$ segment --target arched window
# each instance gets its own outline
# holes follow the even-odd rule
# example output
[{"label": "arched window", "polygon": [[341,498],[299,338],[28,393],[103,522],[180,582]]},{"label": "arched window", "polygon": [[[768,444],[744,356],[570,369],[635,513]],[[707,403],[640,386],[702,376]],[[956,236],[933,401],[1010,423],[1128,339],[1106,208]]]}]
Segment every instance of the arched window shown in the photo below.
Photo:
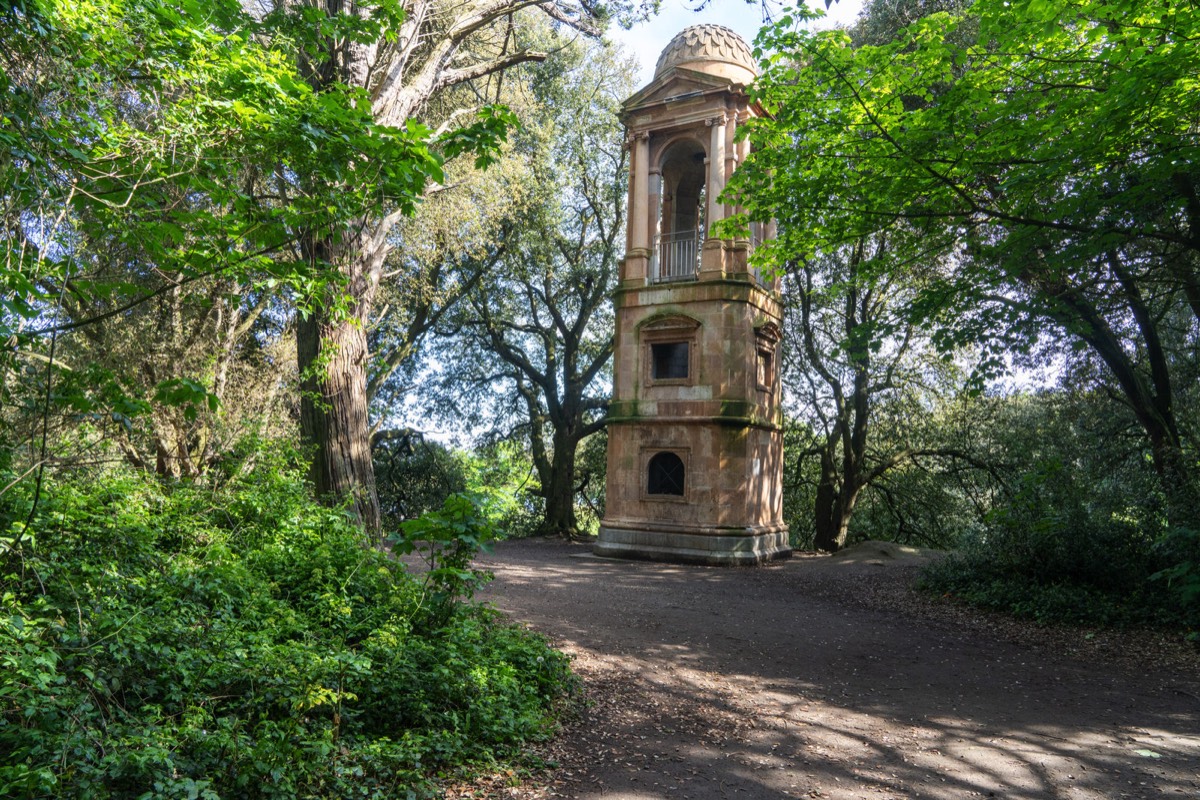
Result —
[{"label": "arched window", "polygon": [[659,452],[649,460],[648,470],[647,493],[651,495],[668,495],[683,496],[685,483],[685,467],[679,456],[671,452]]}]

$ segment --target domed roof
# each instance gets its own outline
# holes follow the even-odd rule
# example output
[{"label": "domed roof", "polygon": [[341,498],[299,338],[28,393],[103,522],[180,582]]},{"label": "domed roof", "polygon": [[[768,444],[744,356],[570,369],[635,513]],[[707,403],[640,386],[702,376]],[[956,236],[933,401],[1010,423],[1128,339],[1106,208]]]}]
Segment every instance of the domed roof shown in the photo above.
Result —
[{"label": "domed roof", "polygon": [[748,83],[757,75],[756,63],[746,42],[734,31],[723,26],[711,24],[702,24],[688,27],[675,36],[662,52],[656,66],[655,79],[672,67],[679,66]]}]

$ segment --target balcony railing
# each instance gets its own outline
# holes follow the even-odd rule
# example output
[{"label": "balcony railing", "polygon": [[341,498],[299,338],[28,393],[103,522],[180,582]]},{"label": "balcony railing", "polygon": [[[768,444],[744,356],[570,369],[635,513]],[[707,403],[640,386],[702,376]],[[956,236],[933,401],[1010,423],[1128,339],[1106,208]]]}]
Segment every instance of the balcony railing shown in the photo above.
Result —
[{"label": "balcony railing", "polygon": [[[700,230],[688,230],[667,234],[657,235],[651,261],[650,275],[651,281],[656,283],[697,279],[699,271],[702,239]],[[774,285],[774,278],[765,275],[756,267],[751,267],[751,277],[756,283],[769,289]],[[753,230],[749,242],[749,252],[752,253],[765,241],[761,231]]]},{"label": "balcony railing", "polygon": [[651,278],[655,282],[695,279],[699,268],[700,248],[700,235],[698,230],[689,230],[666,234],[655,236],[655,245],[651,273]]}]

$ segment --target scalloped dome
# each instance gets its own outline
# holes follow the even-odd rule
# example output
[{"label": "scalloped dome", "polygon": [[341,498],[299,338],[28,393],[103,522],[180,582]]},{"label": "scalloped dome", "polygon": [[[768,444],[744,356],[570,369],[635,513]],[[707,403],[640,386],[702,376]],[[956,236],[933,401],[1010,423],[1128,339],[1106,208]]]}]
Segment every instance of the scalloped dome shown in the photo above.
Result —
[{"label": "scalloped dome", "polygon": [[723,26],[711,24],[704,24],[688,27],[675,36],[662,52],[656,65],[655,79],[671,67],[682,66],[689,69],[727,78],[739,83],[750,83],[757,75],[756,64],[748,45],[736,32]]}]

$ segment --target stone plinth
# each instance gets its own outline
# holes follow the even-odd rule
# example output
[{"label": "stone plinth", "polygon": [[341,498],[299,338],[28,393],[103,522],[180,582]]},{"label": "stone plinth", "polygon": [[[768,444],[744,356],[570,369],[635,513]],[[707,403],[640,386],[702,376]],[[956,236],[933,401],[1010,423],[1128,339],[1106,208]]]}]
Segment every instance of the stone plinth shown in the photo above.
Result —
[{"label": "stone plinth", "polygon": [[775,531],[748,530],[738,531],[724,531],[717,529],[709,532],[654,530],[639,526],[618,527],[616,522],[606,520],[606,525],[601,527],[600,537],[592,551],[598,556],[701,564],[715,566],[751,566],[790,556],[791,550],[786,529]]}]

